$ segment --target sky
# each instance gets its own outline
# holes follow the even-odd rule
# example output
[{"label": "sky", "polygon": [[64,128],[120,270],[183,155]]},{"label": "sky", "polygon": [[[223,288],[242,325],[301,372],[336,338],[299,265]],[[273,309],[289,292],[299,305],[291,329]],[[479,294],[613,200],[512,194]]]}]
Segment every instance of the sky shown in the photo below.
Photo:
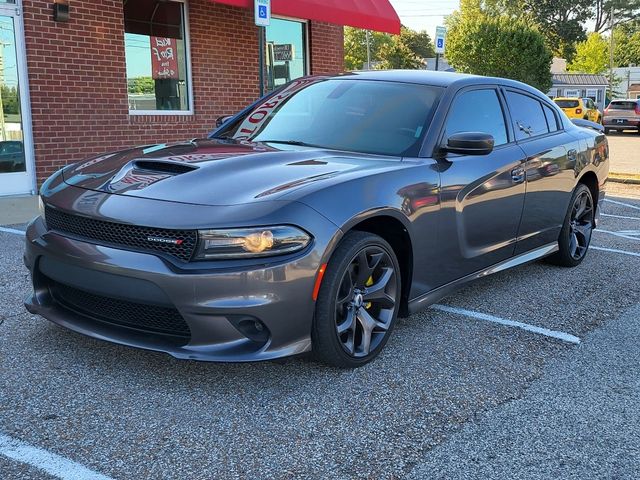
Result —
[{"label": "sky", "polygon": [[429,35],[434,38],[436,26],[443,25],[444,17],[459,8],[459,0],[389,0],[400,17],[403,24],[415,30],[426,30]]}]

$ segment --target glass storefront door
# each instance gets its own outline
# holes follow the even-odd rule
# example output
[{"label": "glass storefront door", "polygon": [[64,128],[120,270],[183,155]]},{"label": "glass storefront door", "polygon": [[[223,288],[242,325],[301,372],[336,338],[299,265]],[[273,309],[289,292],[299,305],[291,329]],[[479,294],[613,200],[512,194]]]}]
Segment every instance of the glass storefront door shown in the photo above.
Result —
[{"label": "glass storefront door", "polygon": [[30,130],[25,133],[25,123],[30,122],[29,104],[23,82],[26,81],[26,66],[22,26],[18,8],[13,2],[0,2],[0,195],[31,193],[34,189],[33,174],[32,149]]}]

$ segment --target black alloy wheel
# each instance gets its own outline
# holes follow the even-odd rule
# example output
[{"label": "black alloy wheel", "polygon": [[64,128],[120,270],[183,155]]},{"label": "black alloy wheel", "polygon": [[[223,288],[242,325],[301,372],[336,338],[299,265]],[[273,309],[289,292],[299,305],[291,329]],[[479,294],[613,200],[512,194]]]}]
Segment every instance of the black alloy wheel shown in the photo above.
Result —
[{"label": "black alloy wheel", "polygon": [[364,232],[350,232],[345,237],[330,260],[319,294],[316,307],[316,315],[312,337],[316,356],[322,361],[339,367],[350,368],[361,366],[375,358],[385,345],[393,328],[398,313],[401,289],[400,284],[400,271],[396,257],[391,247],[380,237]]},{"label": "black alloy wheel", "polygon": [[579,184],[576,188],[572,197],[568,211],[560,235],[558,242],[560,250],[548,258],[551,262],[561,266],[572,267],[576,266],[583,261],[587,253],[590,243],[593,230],[595,227],[595,207],[593,198],[590,190],[585,184]]}]

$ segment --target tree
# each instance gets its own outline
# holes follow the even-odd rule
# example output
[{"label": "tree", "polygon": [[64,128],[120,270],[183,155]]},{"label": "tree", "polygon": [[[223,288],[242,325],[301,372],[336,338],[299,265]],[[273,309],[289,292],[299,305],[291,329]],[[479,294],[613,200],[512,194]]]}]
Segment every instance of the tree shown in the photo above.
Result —
[{"label": "tree", "polygon": [[[379,68],[421,68],[423,64],[422,59],[435,56],[433,44],[429,35],[425,31],[417,32],[402,25],[400,35],[393,35],[377,32],[370,32],[369,42],[370,40],[371,61]],[[345,69],[350,70],[362,69],[367,63],[366,31],[351,27],[345,27]]]},{"label": "tree", "polygon": [[596,0],[475,0],[483,14],[491,16],[507,16],[531,26],[536,26],[545,37],[547,45],[555,55],[571,61],[575,52],[575,43],[586,40],[586,34],[583,24],[593,16],[593,5]]},{"label": "tree", "polygon": [[[344,32],[344,44],[345,66],[346,70],[358,70],[363,68],[367,61],[367,53],[366,30],[350,27],[345,27]],[[378,61],[378,53],[383,44],[391,43],[391,35],[379,32],[370,32],[370,39],[371,61]]]},{"label": "tree", "polygon": [[424,68],[423,58],[417,55],[405,44],[400,36],[395,36],[390,43],[382,46],[379,53],[382,60],[380,62],[376,67],[378,69],[413,69]]},{"label": "tree", "polygon": [[594,31],[600,33],[609,30],[611,26],[611,18],[610,16],[612,8],[614,12],[613,23],[614,28],[617,26],[629,23],[634,22],[640,19],[640,0],[594,0],[593,11]]},{"label": "tree", "polygon": [[458,71],[468,73],[509,78],[527,83],[544,92],[548,91],[552,86],[550,68],[553,54],[546,45],[544,36],[534,27],[520,20],[514,20],[508,16],[488,16],[475,10],[463,11],[467,0],[462,0],[461,11],[452,17],[448,23],[449,29],[447,39],[447,61]]},{"label": "tree", "polygon": [[587,40],[576,45],[576,54],[572,62],[569,63],[568,70],[572,72],[595,74],[600,74],[606,71],[609,65],[609,42],[598,33],[594,32],[588,35]]},{"label": "tree", "polygon": [[614,66],[623,67],[633,64],[640,65],[640,31],[625,33],[625,29],[619,27],[614,29]]},{"label": "tree", "polygon": [[402,43],[415,55],[421,59],[429,58],[433,58],[435,55],[434,45],[430,36],[426,31],[416,31],[406,27],[402,26],[400,38]]},{"label": "tree", "polygon": [[133,94],[153,94],[155,91],[155,80],[151,77],[137,77],[129,79],[128,84],[128,93]]}]

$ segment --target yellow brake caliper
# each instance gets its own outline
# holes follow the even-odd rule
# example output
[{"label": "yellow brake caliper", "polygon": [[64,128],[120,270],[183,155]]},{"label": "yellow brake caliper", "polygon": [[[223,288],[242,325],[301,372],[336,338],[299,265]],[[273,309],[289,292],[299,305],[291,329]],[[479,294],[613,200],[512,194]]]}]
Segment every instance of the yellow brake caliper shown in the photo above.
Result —
[{"label": "yellow brake caliper", "polygon": [[[369,286],[373,285],[374,281],[372,276],[371,275],[367,281],[366,280],[365,286],[369,287]],[[364,305],[365,309],[369,309],[371,307],[372,303],[373,302],[366,302]]]}]

